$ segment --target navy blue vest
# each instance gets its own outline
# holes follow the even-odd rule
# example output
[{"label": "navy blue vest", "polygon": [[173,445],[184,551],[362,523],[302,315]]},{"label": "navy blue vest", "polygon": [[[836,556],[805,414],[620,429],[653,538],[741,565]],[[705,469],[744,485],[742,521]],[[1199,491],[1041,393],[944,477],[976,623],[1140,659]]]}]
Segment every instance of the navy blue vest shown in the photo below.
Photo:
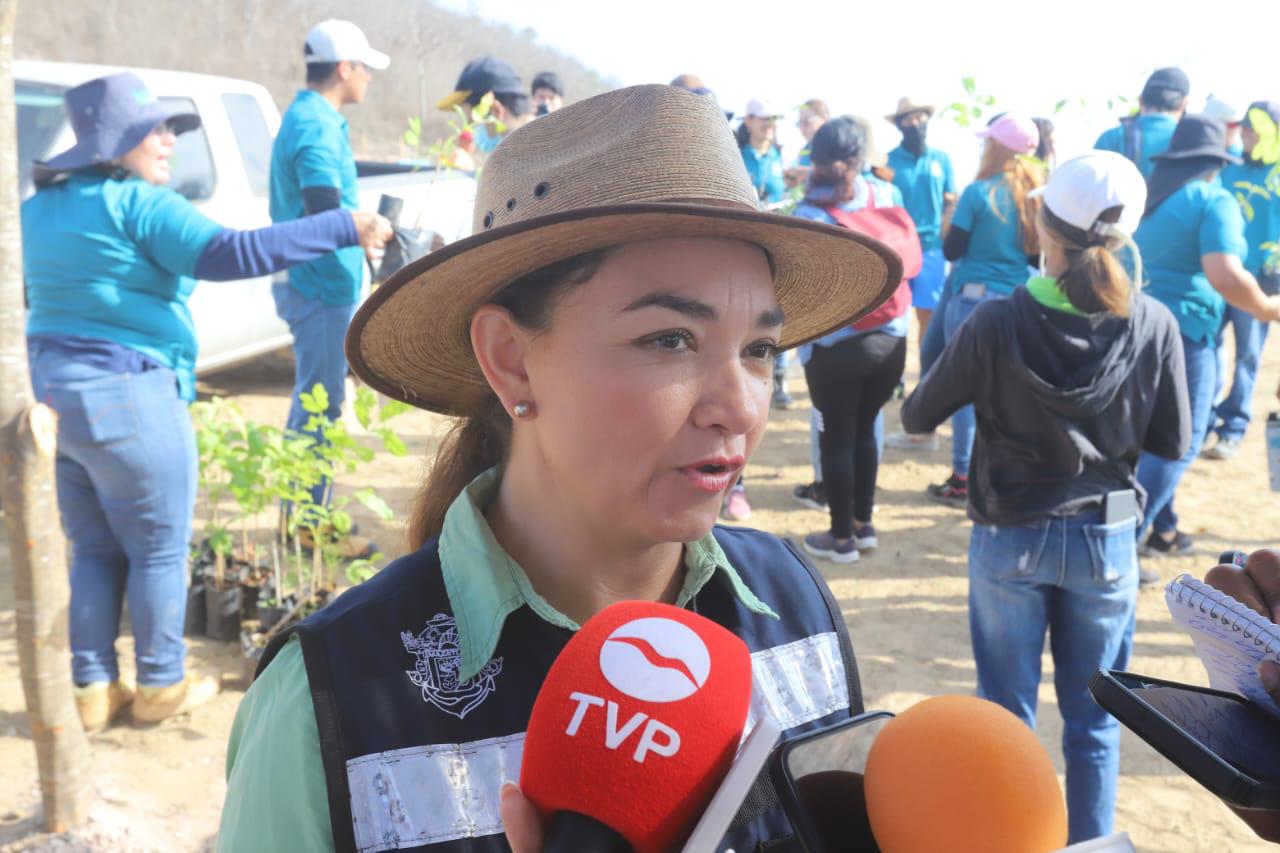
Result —
[{"label": "navy blue vest", "polygon": [[[503,781],[518,781],[525,727],[544,676],[572,633],[543,621],[526,606],[507,616],[494,657],[476,678],[460,684],[458,638],[434,540],[345,594],[297,627],[314,704],[327,785],[335,848],[339,851],[427,850],[454,853],[509,850],[498,817],[498,792]],[[840,610],[818,572],[788,543],[758,531],[717,527],[714,535],[745,583],[782,618],[777,620],[745,609],[718,572],[689,606],[741,637],[753,654],[752,721],[767,713],[789,734],[824,726],[863,711],[853,651]],[[762,782],[722,846],[742,853],[788,847],[793,830]],[[267,648],[259,671],[269,663],[287,638],[281,635]]]}]

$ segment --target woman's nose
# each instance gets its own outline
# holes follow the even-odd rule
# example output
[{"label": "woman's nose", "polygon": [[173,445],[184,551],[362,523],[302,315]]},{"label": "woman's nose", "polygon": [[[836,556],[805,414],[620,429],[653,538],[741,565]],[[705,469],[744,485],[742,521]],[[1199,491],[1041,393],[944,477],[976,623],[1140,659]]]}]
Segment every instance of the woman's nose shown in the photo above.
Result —
[{"label": "woman's nose", "polygon": [[693,413],[694,424],[701,428],[716,428],[732,435],[746,434],[757,425],[763,413],[767,411],[769,388],[769,374],[757,375],[747,368],[740,359],[735,359],[721,369],[708,374],[700,399]]}]

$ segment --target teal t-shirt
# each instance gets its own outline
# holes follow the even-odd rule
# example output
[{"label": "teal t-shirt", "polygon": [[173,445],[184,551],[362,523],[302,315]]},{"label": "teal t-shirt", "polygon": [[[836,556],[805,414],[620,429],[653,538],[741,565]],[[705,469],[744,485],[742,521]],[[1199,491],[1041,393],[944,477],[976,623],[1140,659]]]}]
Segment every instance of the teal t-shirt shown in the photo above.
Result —
[{"label": "teal t-shirt", "polygon": [[1262,273],[1280,274],[1280,164],[1266,165],[1247,163],[1239,165],[1227,165],[1219,175],[1222,187],[1234,195],[1241,210],[1245,223],[1245,238],[1248,249],[1246,268],[1255,275]]},{"label": "teal t-shirt", "polygon": [[1176,117],[1164,114],[1149,114],[1135,116],[1138,152],[1131,152],[1132,143],[1128,141],[1125,127],[1122,123],[1101,133],[1093,148],[1119,153],[1136,163],[1144,177],[1149,178],[1154,168],[1151,157],[1164,153],[1168,150],[1173,133],[1178,121]]},{"label": "teal t-shirt", "polygon": [[137,179],[114,180],[99,172],[86,171],[37,192],[22,205],[23,262],[28,302],[27,335],[75,336],[109,341],[139,352],[176,371],[181,398],[194,400],[197,339],[187,301],[195,285],[194,268],[207,243],[224,228],[206,217],[176,191]]},{"label": "teal t-shirt", "polygon": [[[347,121],[328,101],[313,91],[301,90],[285,114],[273,147],[269,183],[270,215],[274,222],[294,220],[307,215],[302,194],[304,188],[323,187],[339,189],[342,209],[358,210],[357,174],[354,156],[349,142]],[[329,305],[351,305],[359,300],[363,278],[364,251],[358,246],[352,246],[289,269],[289,284],[301,294]]]},{"label": "teal t-shirt", "polygon": [[783,172],[782,156],[778,147],[771,145],[765,154],[760,154],[750,146],[742,146],[741,151],[746,169],[759,198],[765,203],[781,201],[785,197],[786,189]]},{"label": "teal t-shirt", "polygon": [[998,175],[991,178],[977,180],[968,186],[959,199],[952,221],[952,227],[969,232],[970,240],[966,253],[952,264],[952,291],[959,292],[965,284],[980,283],[998,294],[1008,295],[1027,280],[1028,264],[1019,217],[1005,176]]},{"label": "teal t-shirt", "polygon": [[901,192],[905,208],[914,221],[924,250],[941,247],[941,230],[946,194],[957,192],[951,160],[946,153],[929,147],[918,157],[900,146],[888,153],[888,165],[894,172],[893,183]]},{"label": "teal t-shirt", "polygon": [[1193,341],[1206,342],[1215,339],[1220,329],[1226,302],[1212,286],[1203,272],[1201,259],[1205,254],[1228,253],[1244,259],[1247,252],[1244,234],[1244,220],[1233,196],[1215,183],[1199,180],[1187,184],[1164,201],[1143,220],[1134,237],[1143,259],[1147,293],[1170,309],[1178,322],[1182,335]]}]

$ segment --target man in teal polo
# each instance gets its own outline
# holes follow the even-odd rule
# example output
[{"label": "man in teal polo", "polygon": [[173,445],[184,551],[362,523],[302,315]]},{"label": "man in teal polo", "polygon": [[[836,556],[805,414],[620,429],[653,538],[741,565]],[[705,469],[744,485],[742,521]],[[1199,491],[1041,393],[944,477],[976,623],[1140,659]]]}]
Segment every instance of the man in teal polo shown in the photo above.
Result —
[{"label": "man in teal polo", "polygon": [[1180,69],[1172,67],[1157,70],[1148,79],[1140,96],[1138,114],[1124,118],[1118,125],[1105,131],[1095,143],[1094,148],[1120,153],[1138,166],[1144,177],[1149,178],[1154,168],[1152,158],[1167,152],[1176,125],[1186,111],[1186,103],[1190,90],[1189,77]]},{"label": "man in teal polo", "polygon": [[[355,160],[348,137],[348,125],[339,108],[364,101],[373,71],[389,67],[389,56],[372,49],[360,29],[348,21],[326,20],[312,28],[305,42],[306,88],[299,92],[285,114],[273,148],[270,175],[270,216],[277,223],[335,208],[354,210],[358,207]],[[294,340],[295,382],[287,428],[302,432],[309,418],[298,397],[321,384],[328,394],[328,417],[335,420],[341,415],[347,369],[344,348],[345,334],[362,292],[364,254],[358,245],[291,268],[287,284],[277,284],[274,291],[278,315],[288,323]],[[326,483],[313,490],[314,503],[322,504]]]}]

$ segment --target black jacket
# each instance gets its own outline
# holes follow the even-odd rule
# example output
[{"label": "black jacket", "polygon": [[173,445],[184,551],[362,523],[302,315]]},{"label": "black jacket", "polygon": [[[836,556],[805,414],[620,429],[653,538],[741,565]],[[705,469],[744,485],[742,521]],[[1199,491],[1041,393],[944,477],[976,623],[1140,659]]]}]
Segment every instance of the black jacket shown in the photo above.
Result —
[{"label": "black jacket", "polygon": [[1044,307],[1023,287],[1007,298],[982,304],[959,329],[934,367],[904,404],[901,415],[904,428],[913,433],[930,432],[966,403],[975,405],[977,430],[969,488],[969,516],[978,523],[1010,526],[1026,524],[1051,515],[1071,515],[1100,506],[1106,492],[1134,488],[1144,504],[1146,498],[1134,476],[1139,454],[1144,450],[1168,459],[1179,459],[1190,447],[1191,425],[1184,355],[1176,321],[1167,308],[1146,296],[1139,297],[1129,319],[1100,314],[1084,318]]}]

